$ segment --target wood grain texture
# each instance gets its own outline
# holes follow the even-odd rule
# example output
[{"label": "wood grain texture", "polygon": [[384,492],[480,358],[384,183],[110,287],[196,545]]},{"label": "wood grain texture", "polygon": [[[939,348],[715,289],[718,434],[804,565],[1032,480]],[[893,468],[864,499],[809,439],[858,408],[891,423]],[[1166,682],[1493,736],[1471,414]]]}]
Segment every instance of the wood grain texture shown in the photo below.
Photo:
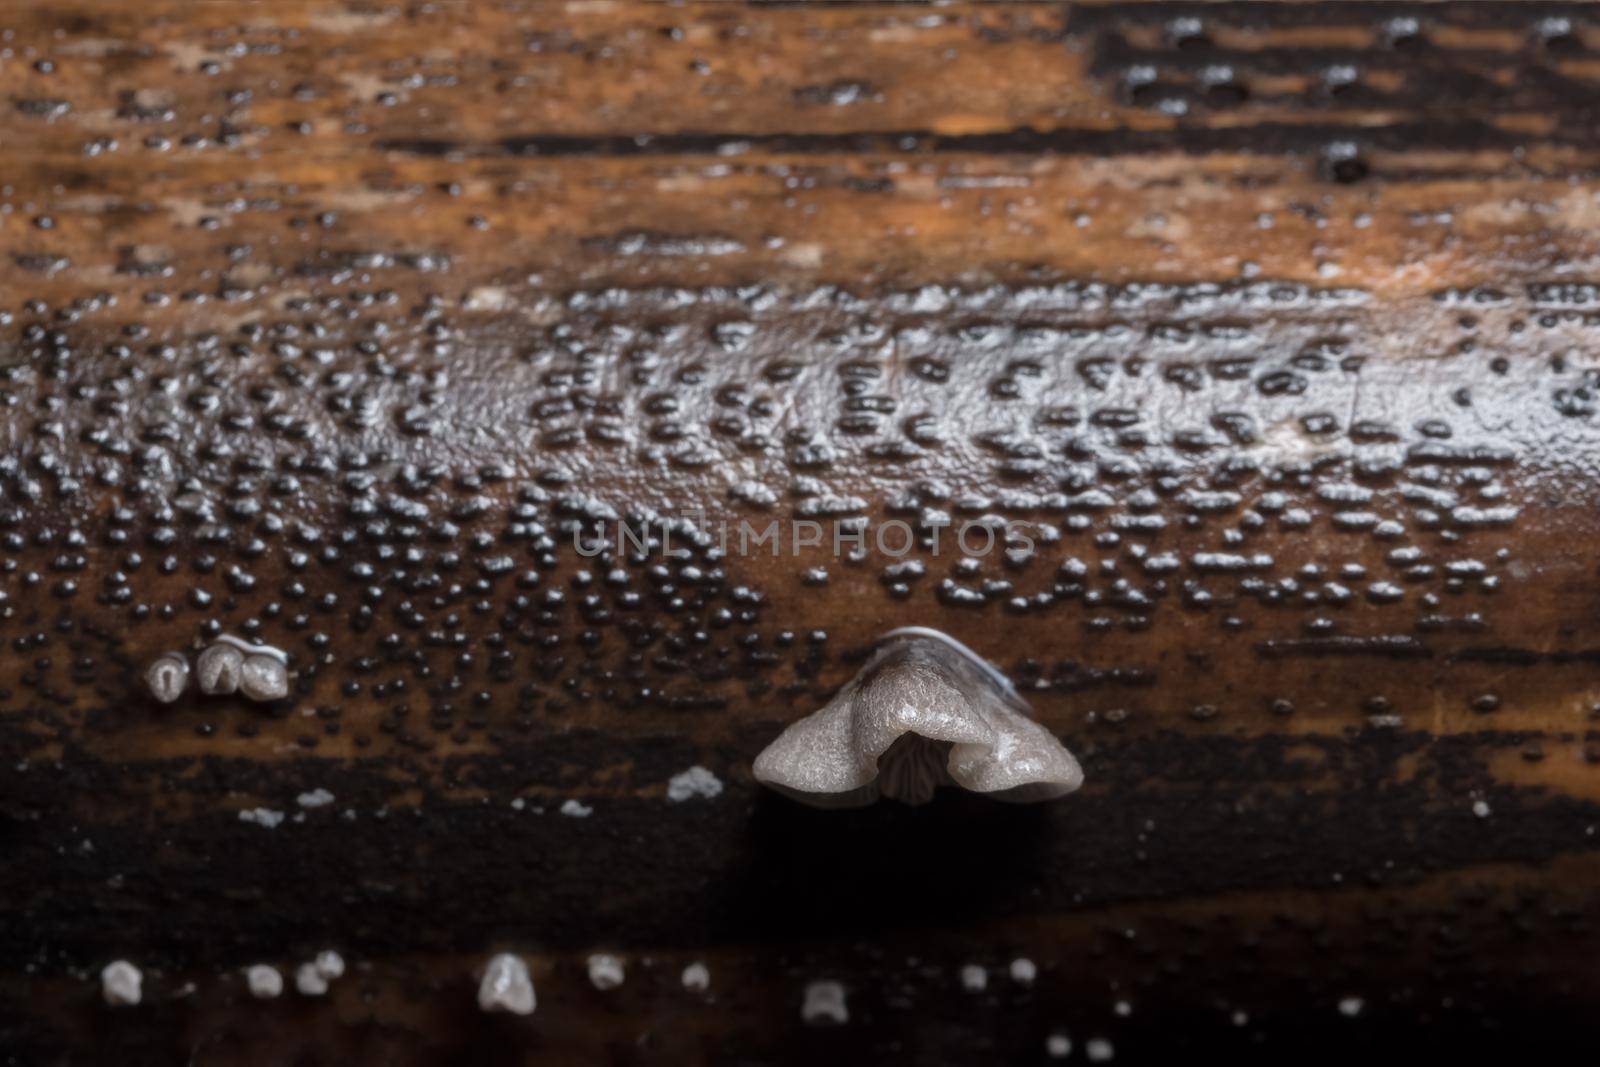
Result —
[{"label": "wood grain texture", "polygon": [[[1028,1062],[1048,1059],[1052,1036],[1130,1062],[1204,1050],[1240,1058],[1528,1048],[1595,1037],[1600,766],[1600,145],[1594,138],[1600,7],[1560,4],[626,4],[68,3],[0,8],[0,842],[0,1053],[29,1063],[551,1063]],[[1085,766],[1082,792],[1037,809],[945,796],[928,807],[809,812],[759,790],[747,768],[762,745],[845,683],[885,630],[941,628],[1000,665]],[[225,633],[284,648],[295,674],[288,700],[149,696],[144,668]],[[242,967],[293,967],[328,947],[350,963],[326,998],[251,999]],[[863,527],[867,552],[739,550],[738,522]],[[527,1019],[481,1014],[475,976],[502,949],[529,960],[540,1004]],[[693,515],[703,534],[585,559],[574,546],[626,518],[680,524]],[[941,522],[1029,522],[1034,550],[966,558]],[[145,971],[144,1003],[107,1008],[97,974],[118,957]],[[846,986],[849,1022],[807,1026],[803,991],[821,979]],[[594,951],[628,961],[622,988],[595,990],[584,968]],[[722,793],[669,802],[672,777],[700,765]],[[892,521],[917,533],[904,558],[873,540]],[[710,969],[708,992],[680,982],[693,961]]]}]

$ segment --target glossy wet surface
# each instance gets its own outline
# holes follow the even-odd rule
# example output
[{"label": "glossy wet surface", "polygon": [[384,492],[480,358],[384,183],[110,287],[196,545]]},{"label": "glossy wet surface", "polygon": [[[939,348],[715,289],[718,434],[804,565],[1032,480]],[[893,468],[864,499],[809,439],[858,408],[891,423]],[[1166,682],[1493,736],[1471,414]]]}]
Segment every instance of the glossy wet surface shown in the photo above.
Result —
[{"label": "glossy wet surface", "polygon": [[[2,1041],[17,1062],[93,1062],[113,1042],[155,1062],[539,1060],[1036,1059],[1103,1039],[1119,1058],[1202,1045],[1244,1054],[1581,1037],[1599,992],[1592,921],[1600,802],[1600,470],[1595,148],[1587,112],[1600,17],[1584,6],[643,6],[598,3],[537,9],[82,5],[0,13],[5,178],[0,179],[0,773]],[[944,630],[999,667],[1084,766],[1083,790],[1039,809],[942,796],[923,809],[802,812],[757,787],[748,764],[787,723],[820,707],[894,626]],[[285,976],[328,947],[349,961],[326,998],[252,998],[242,968],[271,963]],[[540,1005],[530,1017],[481,1015],[477,979],[495,951],[526,958]],[[206,648],[282,650],[240,694],[202,691]],[[142,968],[141,1004],[108,1009],[97,976],[115,958]],[[841,982],[848,1021],[808,1026],[806,988]],[[628,961],[622,987],[596,990],[584,963],[596,951]],[[699,961],[710,989],[685,990],[681,972]]]}]

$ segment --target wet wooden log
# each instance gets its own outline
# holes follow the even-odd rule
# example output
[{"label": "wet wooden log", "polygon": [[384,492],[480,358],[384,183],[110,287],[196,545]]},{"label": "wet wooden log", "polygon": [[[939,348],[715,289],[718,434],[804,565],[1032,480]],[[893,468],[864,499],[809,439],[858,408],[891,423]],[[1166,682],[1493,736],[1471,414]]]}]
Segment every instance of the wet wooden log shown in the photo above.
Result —
[{"label": "wet wooden log", "polygon": [[[1600,985],[1594,917],[1600,817],[1600,447],[1594,90],[1600,11],[1584,5],[429,5],[66,3],[1,11],[0,628],[0,1043],[11,1062],[248,1063],[986,1061],[1491,1047],[1592,1037]],[[951,794],[926,807],[810,812],[761,790],[749,762],[788,723],[822,705],[894,626],[944,630],[998,665],[1084,766],[1082,791],[1034,808]],[[284,650],[292,674],[282,700],[200,692],[196,655],[226,635]],[[497,951],[525,959],[539,1000],[531,1016],[482,1014],[477,979]],[[107,1006],[100,969],[121,958],[144,976],[138,1006]],[[347,964],[320,997],[296,991],[296,969],[329,949]],[[158,701],[146,673],[172,651],[192,670]],[[282,996],[252,997],[249,966],[277,968]],[[622,986],[596,988],[593,954],[622,959]],[[825,982],[843,987],[846,1022],[811,1001]],[[1032,548],[973,533],[1011,522]]]}]

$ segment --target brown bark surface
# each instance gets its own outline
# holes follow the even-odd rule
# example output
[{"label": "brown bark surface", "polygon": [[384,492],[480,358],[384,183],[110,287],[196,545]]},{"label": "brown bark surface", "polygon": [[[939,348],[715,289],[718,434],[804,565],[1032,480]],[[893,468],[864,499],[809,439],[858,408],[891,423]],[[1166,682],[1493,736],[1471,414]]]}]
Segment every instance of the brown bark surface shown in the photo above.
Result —
[{"label": "brown bark surface", "polygon": [[[0,25],[0,1048],[12,1063],[1010,1062],[1046,1059],[1052,1035],[1129,1060],[1198,1048],[1248,1055],[1591,1039],[1600,998],[1600,832],[1600,140],[1600,8],[1549,4],[505,4],[183,3],[7,5]],[[760,790],[748,764],[784,724],[820,706],[893,626],[943,629],[999,665],[1085,766],[1081,792],[1032,809],[949,795],[924,808],[805,811]],[[227,633],[281,647],[295,672],[287,700],[150,696],[144,669]],[[501,949],[530,961],[540,1005],[527,1019],[479,1013],[476,974]],[[585,559],[573,537],[692,515],[711,535]],[[966,558],[943,521],[1031,523],[1034,550]],[[865,553],[792,548],[791,520],[866,527]],[[293,992],[293,968],[328,947],[350,964],[324,1000]],[[97,976],[115,958],[144,970],[144,1003],[107,1008]],[[849,1022],[807,1026],[803,991],[819,979],[845,985]],[[698,765],[722,782],[720,795],[669,801],[669,781]],[[284,997],[252,1000],[241,969],[262,962],[284,971]],[[594,951],[628,961],[622,988],[595,990],[584,965]],[[874,539],[894,519],[919,533],[903,558]],[[778,522],[782,544],[740,550],[738,531]],[[709,967],[709,991],[682,987],[692,961]]]}]

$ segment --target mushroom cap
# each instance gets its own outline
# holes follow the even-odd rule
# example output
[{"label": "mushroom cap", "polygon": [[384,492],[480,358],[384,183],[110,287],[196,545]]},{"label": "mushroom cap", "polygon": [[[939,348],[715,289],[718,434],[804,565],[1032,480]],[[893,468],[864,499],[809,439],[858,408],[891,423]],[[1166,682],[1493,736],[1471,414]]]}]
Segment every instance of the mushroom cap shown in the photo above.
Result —
[{"label": "mushroom cap", "polygon": [[260,701],[272,701],[281,699],[288,694],[288,674],[286,666],[278,657],[262,653],[252,653],[245,656],[241,665],[238,685],[240,692],[250,699]]},{"label": "mushroom cap", "polygon": [[228,695],[237,691],[244,658],[239,649],[231,644],[219,641],[205,648],[197,658],[196,671],[201,692],[208,695]]},{"label": "mushroom cap", "polygon": [[[935,631],[912,629],[892,632],[859,673],[821,710],[792,724],[757,757],[753,769],[756,780],[795,799],[819,807],[860,807],[885,794],[916,803],[928,799],[935,785],[955,785],[1004,800],[1026,802],[1055,798],[1077,789],[1084,778],[1076,760],[1052,733],[1029,717],[1027,707],[1001,673],[957,641]],[[903,740],[909,734],[933,745]]]},{"label": "mushroom cap", "polygon": [[479,986],[478,997],[480,1008],[487,1012],[505,1012],[526,1016],[535,1010],[537,1002],[536,996],[527,965],[521,957],[511,953],[499,953],[492,957],[485,969]]},{"label": "mushroom cap", "polygon": [[154,698],[163,703],[171,703],[179,699],[187,687],[190,671],[187,659],[179,653],[167,652],[156,658],[146,670],[145,679],[148,688]]},{"label": "mushroom cap", "polygon": [[142,972],[133,964],[125,960],[116,960],[106,965],[101,972],[102,995],[106,1003],[113,1006],[129,1006],[139,1004],[142,998]]}]

